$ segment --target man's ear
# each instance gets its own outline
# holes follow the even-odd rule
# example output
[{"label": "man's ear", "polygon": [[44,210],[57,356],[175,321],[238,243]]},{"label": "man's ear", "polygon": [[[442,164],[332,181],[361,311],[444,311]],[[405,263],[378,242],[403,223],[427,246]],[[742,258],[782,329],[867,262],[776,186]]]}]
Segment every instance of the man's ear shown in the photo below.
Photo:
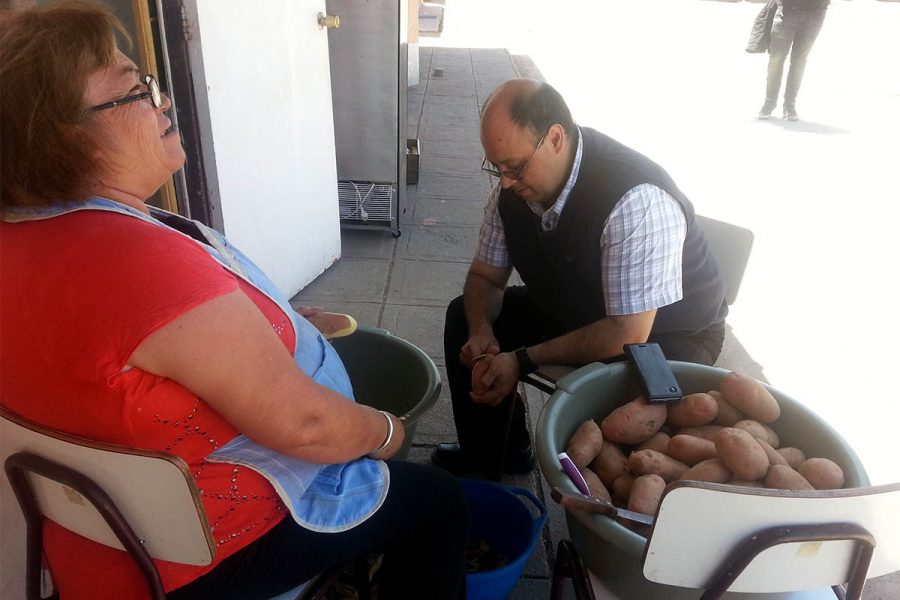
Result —
[{"label": "man's ear", "polygon": [[553,147],[555,153],[561,153],[565,148],[566,134],[565,129],[558,123],[552,125],[548,130],[545,140],[545,144],[548,143]]}]

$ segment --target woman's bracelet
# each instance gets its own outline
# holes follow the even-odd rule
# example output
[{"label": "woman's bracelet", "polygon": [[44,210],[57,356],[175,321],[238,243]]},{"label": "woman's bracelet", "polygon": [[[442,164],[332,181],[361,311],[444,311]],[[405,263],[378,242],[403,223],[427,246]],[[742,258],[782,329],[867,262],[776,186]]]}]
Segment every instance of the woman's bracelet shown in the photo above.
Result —
[{"label": "woman's bracelet", "polygon": [[369,456],[375,455],[380,453],[386,449],[391,443],[394,431],[394,426],[393,421],[390,416],[386,411],[379,411],[385,418],[387,422],[388,428],[386,437],[383,443],[377,448],[369,453]]}]

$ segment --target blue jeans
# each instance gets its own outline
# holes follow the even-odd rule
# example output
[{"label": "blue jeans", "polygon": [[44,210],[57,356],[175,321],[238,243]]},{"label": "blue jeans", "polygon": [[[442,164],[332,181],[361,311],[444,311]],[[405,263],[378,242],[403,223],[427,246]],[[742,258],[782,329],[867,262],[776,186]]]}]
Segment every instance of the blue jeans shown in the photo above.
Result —
[{"label": "blue jeans", "polygon": [[779,5],[773,23],[768,51],[770,56],[768,66],[766,96],[767,103],[774,104],[777,100],[781,85],[784,63],[790,53],[790,65],[784,95],[784,105],[793,106],[802,80],[807,58],[821,28],[825,17],[825,10],[791,10],[785,11],[783,6]]}]

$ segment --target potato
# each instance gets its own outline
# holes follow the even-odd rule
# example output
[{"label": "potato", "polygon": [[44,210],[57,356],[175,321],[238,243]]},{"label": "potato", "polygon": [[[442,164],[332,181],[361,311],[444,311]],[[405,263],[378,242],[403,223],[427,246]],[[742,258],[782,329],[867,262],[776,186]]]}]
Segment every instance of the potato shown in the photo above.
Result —
[{"label": "potato", "polygon": [[675,435],[669,441],[667,454],[674,459],[691,466],[703,461],[717,456],[714,442],[706,439],[687,435]]},{"label": "potato", "polygon": [[575,465],[579,468],[586,468],[594,459],[599,453],[603,444],[603,437],[600,428],[593,419],[588,419],[581,424],[570,438],[565,451]]},{"label": "potato", "polygon": [[780,415],[780,407],[775,399],[762,383],[747,375],[737,372],[731,372],[724,376],[720,382],[719,388],[727,402],[751,418],[764,423],[770,423],[776,420]]},{"label": "potato", "polygon": [[747,431],[754,437],[765,441],[771,446],[776,449],[780,446],[779,436],[771,428],[764,424],[751,419],[747,419],[735,423],[733,427]]},{"label": "potato", "polygon": [[636,450],[652,449],[665,454],[670,438],[668,434],[660,431],[656,433],[647,440],[638,446]]},{"label": "potato", "polygon": [[728,427],[733,425],[737,422],[746,418],[739,410],[724,400],[723,394],[717,390],[712,390],[707,393],[717,402],[718,409],[717,414],[712,423]]},{"label": "potato", "polygon": [[803,451],[794,447],[777,448],[777,451],[787,462],[790,467],[796,470],[807,458]]},{"label": "potato", "polygon": [[610,486],[615,479],[628,473],[628,466],[626,456],[618,446],[608,440],[605,440],[598,455],[589,465],[590,469],[594,471],[606,486]]},{"label": "potato", "polygon": [[656,514],[661,497],[665,489],[666,483],[663,478],[655,474],[646,474],[635,478],[632,485],[627,506],[628,510],[654,515]]},{"label": "potato", "polygon": [[628,464],[630,473],[635,477],[647,474],[655,474],[660,476],[667,482],[673,481],[681,476],[681,474],[688,470],[688,465],[684,464],[660,452],[647,449],[632,452],[628,458]]},{"label": "potato", "polygon": [[770,467],[765,478],[766,487],[777,489],[796,490],[814,490],[815,488],[799,473],[788,466],[780,465],[775,465]]},{"label": "potato", "polygon": [[629,474],[625,474],[615,479],[615,480],[612,484],[613,499],[617,506],[626,506],[632,484],[634,480],[633,476]]},{"label": "potato", "polygon": [[798,466],[797,472],[801,475],[815,488],[820,490],[827,489],[840,489],[844,484],[844,474],[841,468],[834,462],[826,458],[810,458]]},{"label": "potato", "polygon": [[732,479],[733,475],[730,471],[718,457],[700,462],[681,475],[680,480],[689,480],[719,483],[726,483]]},{"label": "potato", "polygon": [[678,428],[705,425],[713,421],[718,412],[718,405],[711,395],[704,393],[696,393],[684,396],[680,401],[668,405],[666,423]]},{"label": "potato", "polygon": [[648,403],[644,397],[639,397],[615,409],[601,421],[601,428],[604,438],[616,443],[629,444],[639,444],[648,439],[661,428],[665,420],[667,412],[665,405]]},{"label": "potato", "polygon": [[743,487],[760,488],[765,488],[765,484],[761,481],[750,481],[737,479],[733,479],[727,483],[731,485]]},{"label": "potato", "polygon": [[595,473],[589,469],[585,468],[578,468],[584,478],[592,497],[604,499],[608,501],[612,500],[610,493]]},{"label": "potato", "polygon": [[678,430],[677,435],[688,435],[713,441],[717,433],[723,429],[723,426],[717,425],[703,425],[705,426],[688,427]]},{"label": "potato", "polygon": [[716,435],[714,442],[719,458],[738,479],[751,480],[761,479],[766,476],[769,465],[769,458],[753,436],[744,430],[735,428],[725,428]]},{"label": "potato", "polygon": [[763,448],[769,460],[769,465],[782,465],[789,466],[789,465],[785,458],[774,448],[764,440],[756,438],[756,442]]}]

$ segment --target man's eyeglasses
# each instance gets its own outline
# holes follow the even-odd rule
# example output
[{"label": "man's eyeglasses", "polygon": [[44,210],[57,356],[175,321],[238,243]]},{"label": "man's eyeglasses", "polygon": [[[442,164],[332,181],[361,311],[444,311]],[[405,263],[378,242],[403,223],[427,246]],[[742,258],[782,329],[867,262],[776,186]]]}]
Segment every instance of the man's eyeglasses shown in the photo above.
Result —
[{"label": "man's eyeglasses", "polygon": [[492,163],[485,157],[482,163],[481,170],[499,178],[504,177],[514,180],[522,180],[524,176],[524,172],[530,161],[541,146],[545,138],[546,134],[540,138],[540,139],[530,156],[518,167],[512,170],[501,171],[496,165]]},{"label": "man's eyeglasses", "polygon": [[94,112],[108,109],[142,100],[146,98],[150,98],[152,105],[155,109],[159,109],[163,106],[162,95],[157,81],[153,76],[148,74],[143,77],[143,82],[147,85],[148,91],[124,97],[118,100],[94,106],[90,110]]}]

